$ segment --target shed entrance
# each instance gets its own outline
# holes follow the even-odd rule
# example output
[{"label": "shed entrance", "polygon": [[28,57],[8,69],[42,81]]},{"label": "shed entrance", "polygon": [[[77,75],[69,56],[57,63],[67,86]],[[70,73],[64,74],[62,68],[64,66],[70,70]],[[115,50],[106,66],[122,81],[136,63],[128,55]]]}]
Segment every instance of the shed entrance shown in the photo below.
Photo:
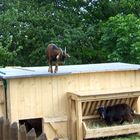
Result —
[{"label": "shed entrance", "polygon": [[28,132],[33,128],[34,128],[37,135],[37,136],[41,135],[41,134],[43,131],[43,119],[41,118],[36,118],[32,119],[27,119],[19,120],[19,125],[23,125],[24,124],[26,128],[27,132]]}]

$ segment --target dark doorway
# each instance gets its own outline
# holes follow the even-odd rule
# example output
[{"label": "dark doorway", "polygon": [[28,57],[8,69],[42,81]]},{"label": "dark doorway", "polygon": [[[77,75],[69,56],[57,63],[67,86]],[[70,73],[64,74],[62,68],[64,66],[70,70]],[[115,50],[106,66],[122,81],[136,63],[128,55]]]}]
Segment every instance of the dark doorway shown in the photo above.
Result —
[{"label": "dark doorway", "polygon": [[43,122],[43,119],[41,118],[35,118],[33,119],[29,119],[19,120],[19,125],[21,125],[25,124],[25,126],[28,133],[32,128],[34,128],[37,135],[38,137],[43,131],[43,124],[42,126]]}]

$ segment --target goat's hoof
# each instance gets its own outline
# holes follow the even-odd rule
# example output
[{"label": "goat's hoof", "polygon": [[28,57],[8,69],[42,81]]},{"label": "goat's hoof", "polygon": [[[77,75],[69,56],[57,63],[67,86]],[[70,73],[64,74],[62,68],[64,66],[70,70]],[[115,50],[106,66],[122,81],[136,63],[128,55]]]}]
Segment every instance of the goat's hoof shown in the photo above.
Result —
[{"label": "goat's hoof", "polygon": [[53,71],[55,72],[56,74],[58,70],[57,69]]},{"label": "goat's hoof", "polygon": [[53,73],[53,71],[49,71],[47,72]]},{"label": "goat's hoof", "polygon": [[48,72],[54,73],[53,72],[53,70],[49,69],[48,68]]},{"label": "goat's hoof", "polygon": [[54,71],[55,74],[57,71]]}]

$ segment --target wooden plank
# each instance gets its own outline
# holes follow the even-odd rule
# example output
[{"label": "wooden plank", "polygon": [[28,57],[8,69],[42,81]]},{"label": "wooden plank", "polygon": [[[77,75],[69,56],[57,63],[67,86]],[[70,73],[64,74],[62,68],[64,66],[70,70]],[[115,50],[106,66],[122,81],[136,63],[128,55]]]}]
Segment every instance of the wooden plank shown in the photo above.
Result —
[{"label": "wooden plank", "polygon": [[91,115],[92,114],[93,115],[95,111],[93,110],[95,110],[95,106],[96,102],[92,102],[92,104],[89,114]]},{"label": "wooden plank", "polygon": [[27,133],[25,125],[21,125],[19,129],[19,140],[26,140],[26,133]]},{"label": "wooden plank", "polygon": [[100,106],[104,106],[106,102],[106,100],[102,100],[101,102],[100,100]]},{"label": "wooden plank", "polygon": [[47,137],[45,133],[43,133],[36,139],[39,140],[47,140]]},{"label": "wooden plank", "polygon": [[85,116],[88,115],[91,105],[91,102],[87,102],[87,106],[85,112],[84,116],[85,114]]},{"label": "wooden plank", "polygon": [[36,140],[36,136],[35,129],[33,127],[27,134],[26,139],[29,140]]},{"label": "wooden plank", "polygon": [[46,127],[48,125],[49,125],[49,129],[48,130],[50,129],[53,133],[53,134],[51,137],[49,132],[47,133],[47,131],[44,131],[47,135],[48,139],[52,138],[51,139],[55,137],[58,137],[64,139],[62,138],[68,137],[67,132],[66,134],[67,130],[67,124],[64,122],[60,123],[51,123],[45,124],[45,128],[44,130],[48,129]]},{"label": "wooden plank", "polygon": [[99,115],[89,115],[88,116],[84,116],[83,115],[82,120],[94,119],[99,118]]},{"label": "wooden plank", "polygon": [[132,124],[126,125],[116,126],[108,127],[93,129],[88,129],[84,123],[83,125],[84,137],[85,139],[94,138],[105,137],[112,136],[116,136],[125,134],[129,134],[136,133],[140,132],[140,124]]},{"label": "wooden plank", "polygon": [[110,100],[108,100],[110,99],[106,100],[105,106],[109,106],[110,104]]},{"label": "wooden plank", "polygon": [[68,131],[69,137],[69,139],[72,140],[76,140],[76,114],[75,105],[75,101],[71,100],[71,98],[69,98],[69,110],[70,108],[69,113],[68,123],[69,121],[68,126],[69,124],[68,129],[69,133]]},{"label": "wooden plank", "polygon": [[82,105],[80,101],[76,101],[76,128],[77,136],[77,140],[83,140],[82,127]]},{"label": "wooden plank", "polygon": [[[7,106],[6,104],[6,100],[4,100],[5,104],[4,105],[4,116],[8,118],[10,122],[14,122],[12,121],[11,120],[11,96],[10,92],[11,88],[10,90],[11,81],[9,80],[7,80],[7,85],[8,83],[7,90]],[[5,98],[5,97],[4,96],[4,98]],[[13,104],[12,105],[13,107]]]},{"label": "wooden plank", "polygon": [[10,140],[10,134],[9,136],[10,132],[10,123],[8,119],[6,119],[5,121],[4,119],[3,130],[3,140]]},{"label": "wooden plank", "polygon": [[85,116],[86,107],[87,103],[85,102],[83,102],[82,105],[82,115]]},{"label": "wooden plank", "polygon": [[129,89],[125,88],[121,88],[123,89],[119,89],[115,91],[114,89],[102,90],[103,89],[99,90],[81,90],[77,91],[79,90],[75,91],[70,91],[67,93],[75,95],[79,97],[93,96],[97,97],[100,96],[104,96],[108,95],[107,96],[111,95],[113,96],[114,94],[118,96],[121,96],[122,94],[132,96],[139,96],[140,94],[140,88],[131,88]]},{"label": "wooden plank", "polygon": [[63,135],[60,134],[58,128],[57,128],[55,123],[49,123],[51,127],[57,136],[63,138]]},{"label": "wooden plank", "polygon": [[4,94],[4,90],[3,86],[0,86],[0,116],[5,116],[6,112],[5,114],[5,101]]},{"label": "wooden plank", "polygon": [[[16,120],[19,116],[18,114],[22,112],[18,111],[19,106],[18,103],[18,99],[17,101],[18,97],[19,91],[15,89],[20,89],[20,92],[22,96],[22,92],[24,85],[22,88],[21,86],[22,82],[21,84],[21,80],[17,79],[18,80],[13,80],[13,81],[12,83],[10,79],[9,82],[7,97],[9,99],[7,100],[8,104],[8,114],[9,112],[8,116],[8,120],[9,118],[11,122],[15,122]],[[21,104],[20,102],[20,106],[22,111],[23,112],[25,113],[23,108],[21,107],[23,107],[23,103]],[[28,113],[27,111],[26,113]]]},{"label": "wooden plank", "polygon": [[68,113],[68,100],[66,92],[68,88],[71,88],[71,83],[73,82],[70,75],[68,76],[69,75],[65,75],[61,76],[57,76],[56,80],[57,79],[58,80],[57,85],[58,89],[57,87],[58,97],[58,103],[59,109],[56,113],[55,116],[67,115]]},{"label": "wooden plank", "polygon": [[68,120],[67,116],[60,116],[56,117],[45,117],[44,119],[44,123],[57,122],[67,122]]},{"label": "wooden plank", "polygon": [[139,91],[137,92],[131,92],[125,93],[127,92],[121,93],[117,94],[119,93],[114,94],[116,93],[112,94],[104,94],[94,95],[94,93],[91,97],[91,95],[87,96],[88,95],[84,96],[80,97],[81,96],[73,95],[71,96],[73,100],[79,100],[83,102],[92,101],[106,100],[111,99],[122,99],[127,97],[130,98],[139,97],[140,96],[140,92]]},{"label": "wooden plank", "polygon": [[126,98],[126,104],[130,105],[129,104],[129,102],[131,98]]},{"label": "wooden plank", "polygon": [[3,140],[3,130],[4,118],[2,117],[0,117],[0,140]]},{"label": "wooden plank", "polygon": [[53,116],[57,116],[55,115],[58,114],[59,108],[59,104],[58,97],[59,99],[58,90],[58,77],[51,77],[52,81],[52,96],[53,110]]},{"label": "wooden plank", "polygon": [[15,122],[11,124],[10,129],[10,140],[18,140],[18,127],[16,122]]},{"label": "wooden plank", "polygon": [[68,135],[68,138],[71,139],[72,135],[71,126],[72,128],[72,119],[71,121],[72,117],[72,110],[71,112],[72,106],[72,101],[70,96],[66,96],[68,97],[68,111],[69,109],[68,114],[68,127],[67,131]]},{"label": "wooden plank", "polygon": [[131,107],[133,104],[134,98],[131,98],[129,104]]},{"label": "wooden plank", "polygon": [[96,105],[96,108],[94,109],[98,109],[100,106],[100,101],[98,101]]},{"label": "wooden plank", "polygon": [[133,101],[131,106],[133,110],[138,111],[138,107],[137,104],[138,98],[133,98]]},{"label": "wooden plank", "polygon": [[41,102],[42,106],[42,116],[46,117],[49,116],[54,116],[53,113],[53,96],[52,91],[53,93],[52,89],[53,91],[52,86],[52,78],[50,77],[42,77],[41,82],[41,87],[40,87],[42,94],[42,98],[41,96],[42,104]]},{"label": "wooden plank", "polygon": [[[90,75],[88,73],[85,73],[81,74],[77,74],[78,76],[78,81],[75,85],[75,86],[78,85],[79,85],[78,91],[79,90],[86,90],[90,89],[91,84],[90,81]],[[77,83],[78,83],[78,84],[77,85]]]},{"label": "wooden plank", "polygon": [[42,79],[43,78],[39,77],[36,79],[35,77],[34,81],[35,81],[32,93],[34,93],[34,98],[31,99],[33,99],[32,102],[33,106],[32,107],[34,108],[33,111],[36,117],[37,116],[42,116],[43,112],[42,100],[43,94],[42,96],[43,92],[42,94],[42,88],[40,88],[42,85]]}]

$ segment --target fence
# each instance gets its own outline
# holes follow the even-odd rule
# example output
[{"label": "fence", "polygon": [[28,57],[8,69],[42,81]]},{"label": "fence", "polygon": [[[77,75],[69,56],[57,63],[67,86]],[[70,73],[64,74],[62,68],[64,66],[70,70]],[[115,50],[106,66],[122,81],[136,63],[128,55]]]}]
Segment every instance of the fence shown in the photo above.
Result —
[{"label": "fence", "polygon": [[15,122],[11,124],[10,124],[9,120],[2,117],[0,119],[0,140],[47,140],[46,134],[44,133],[43,133],[38,137],[37,138],[36,133],[33,127],[29,132],[27,132],[26,129],[25,125],[21,125],[19,128],[17,122]]}]

